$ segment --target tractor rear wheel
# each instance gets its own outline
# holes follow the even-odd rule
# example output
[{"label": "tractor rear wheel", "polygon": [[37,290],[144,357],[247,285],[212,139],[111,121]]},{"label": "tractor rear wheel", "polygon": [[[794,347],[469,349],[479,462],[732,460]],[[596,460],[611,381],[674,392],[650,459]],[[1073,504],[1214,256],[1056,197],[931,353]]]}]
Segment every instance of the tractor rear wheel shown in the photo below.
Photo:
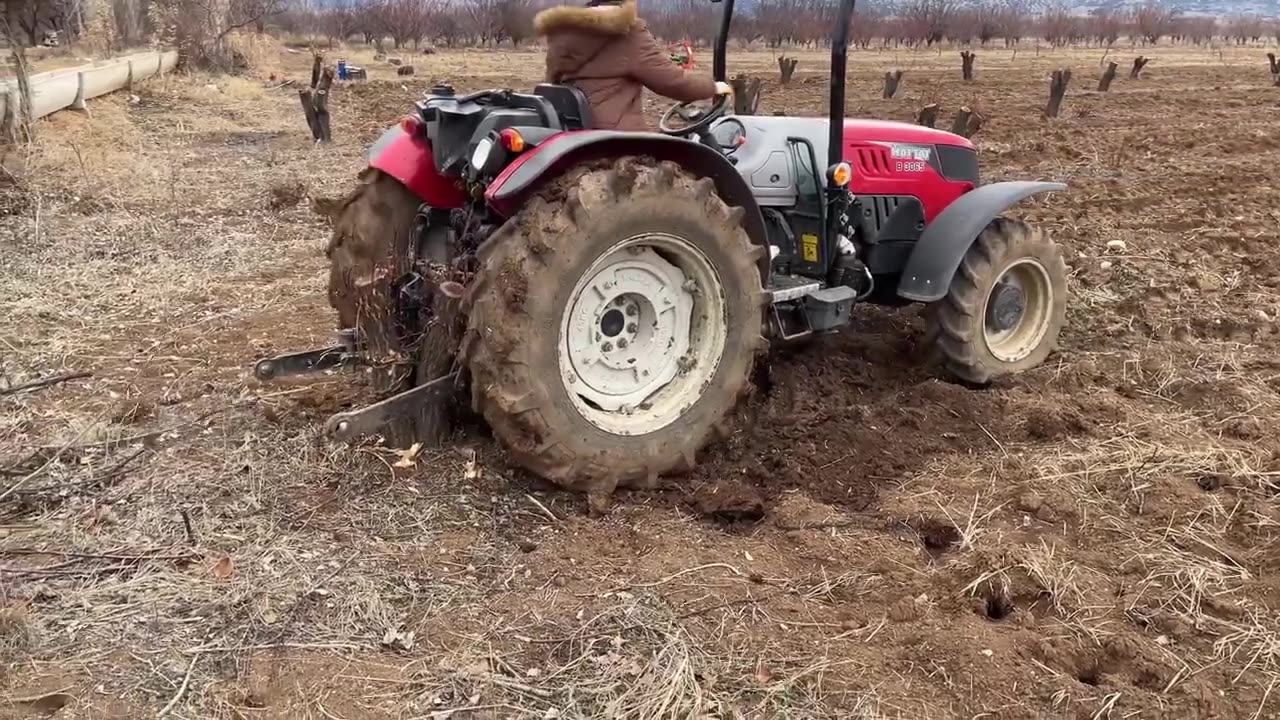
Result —
[{"label": "tractor rear wheel", "polygon": [[768,346],[762,335],[764,299],[757,263],[764,249],[753,245],[741,225],[741,212],[726,206],[709,179],[696,179],[673,164],[626,158],[608,165],[576,169],[526,205],[479,249],[480,269],[467,290],[468,327],[461,354],[471,374],[472,403],[517,462],[547,480],[600,498],[619,486],[651,486],[662,473],[693,468],[695,458],[747,390],[755,356]]},{"label": "tractor rear wheel", "polygon": [[1038,230],[1025,223],[997,218],[982,232],[967,253],[953,279],[948,294],[929,308],[930,335],[935,338],[947,370],[961,381],[982,385],[997,377],[1030,369],[1042,363],[1056,346],[1065,318],[1067,295],[1067,272],[1061,248]]}]

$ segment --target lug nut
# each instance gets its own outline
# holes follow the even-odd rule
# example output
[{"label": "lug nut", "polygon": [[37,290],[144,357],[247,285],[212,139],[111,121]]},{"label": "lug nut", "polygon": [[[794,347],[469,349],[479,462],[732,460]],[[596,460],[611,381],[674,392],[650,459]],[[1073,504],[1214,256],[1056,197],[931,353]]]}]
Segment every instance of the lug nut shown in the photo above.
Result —
[{"label": "lug nut", "polygon": [[637,323],[628,324],[626,329],[628,333],[632,333],[633,334],[637,332],[638,328]]},{"label": "lug nut", "polygon": [[627,347],[628,343],[627,338],[620,338],[618,341],[618,347],[623,348]]},{"label": "lug nut", "polygon": [[613,344],[609,342],[605,342],[601,347],[602,351],[609,352],[613,350]]},{"label": "lug nut", "polygon": [[637,306],[633,305],[629,305],[626,309],[626,314],[633,317],[638,314],[638,310]]}]

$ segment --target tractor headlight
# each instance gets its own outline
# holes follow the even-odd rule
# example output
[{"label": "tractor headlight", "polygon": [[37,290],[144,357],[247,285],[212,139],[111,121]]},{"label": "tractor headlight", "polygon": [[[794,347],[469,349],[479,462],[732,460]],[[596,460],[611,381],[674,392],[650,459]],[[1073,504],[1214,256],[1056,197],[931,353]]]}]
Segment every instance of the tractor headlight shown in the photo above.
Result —
[{"label": "tractor headlight", "polygon": [[478,141],[470,159],[470,164],[475,171],[481,172],[485,167],[495,146],[494,142],[490,137],[485,137]]}]

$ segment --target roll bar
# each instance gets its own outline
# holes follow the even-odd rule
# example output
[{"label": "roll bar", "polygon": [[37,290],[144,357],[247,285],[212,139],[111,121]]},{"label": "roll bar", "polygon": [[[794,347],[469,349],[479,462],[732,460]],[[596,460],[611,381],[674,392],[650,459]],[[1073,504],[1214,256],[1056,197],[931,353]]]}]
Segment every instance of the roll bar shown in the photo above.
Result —
[{"label": "roll bar", "polygon": [[[841,162],[843,158],[842,150],[848,41],[856,0],[840,0],[837,12],[837,17],[831,41],[831,65],[828,156],[828,166]],[[723,6],[718,29],[714,42],[713,77],[716,81],[727,81],[726,59],[728,40],[736,0],[710,0]]]}]

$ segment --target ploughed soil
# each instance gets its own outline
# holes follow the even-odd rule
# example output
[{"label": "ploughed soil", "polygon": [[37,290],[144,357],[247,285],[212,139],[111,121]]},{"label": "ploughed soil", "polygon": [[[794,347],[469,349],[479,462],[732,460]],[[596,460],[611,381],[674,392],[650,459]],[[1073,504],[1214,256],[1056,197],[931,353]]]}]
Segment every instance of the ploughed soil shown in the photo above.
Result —
[{"label": "ploughed soil", "polygon": [[[335,145],[313,148],[287,79],[304,79],[307,59],[291,53],[253,78],[176,77],[41,123],[34,148],[5,156],[0,185],[0,316],[5,318],[0,388],[79,370],[93,375],[0,398],[0,717],[171,717],[230,718],[554,717],[1249,718],[1280,713],[1280,552],[1276,478],[1280,476],[1280,269],[1276,107],[1262,49],[1155,49],[1141,80],[1118,79],[1109,93],[1094,93],[1101,51],[979,51],[977,82],[959,83],[959,53],[853,53],[849,114],[908,121],[924,103],[940,103],[944,119],[966,104],[986,116],[978,142],[985,179],[1064,179],[1071,188],[1017,209],[1066,247],[1073,291],[1062,349],[1040,368],[982,390],[949,383],[925,352],[917,309],[862,308],[847,332],[774,351],[727,439],[706,450],[694,471],[646,492],[622,492],[604,517],[588,515],[586,502],[513,469],[480,423],[463,422],[451,447],[414,451],[327,442],[319,430],[329,413],[373,399],[361,375],[262,386],[247,373],[258,356],[321,345],[336,322],[324,296],[329,225],[307,205],[350,190],[365,147],[435,80],[451,78],[460,90],[533,84],[542,60],[536,53],[446,53],[418,57],[411,84],[370,61],[371,82],[341,86],[332,99]],[[734,68],[767,77],[762,113],[824,114],[823,59],[804,53],[794,82],[780,88],[768,53],[735,54]],[[1050,69],[1076,70],[1061,118],[1041,118]],[[878,78],[891,66],[907,69],[898,98],[881,100]]]}]

